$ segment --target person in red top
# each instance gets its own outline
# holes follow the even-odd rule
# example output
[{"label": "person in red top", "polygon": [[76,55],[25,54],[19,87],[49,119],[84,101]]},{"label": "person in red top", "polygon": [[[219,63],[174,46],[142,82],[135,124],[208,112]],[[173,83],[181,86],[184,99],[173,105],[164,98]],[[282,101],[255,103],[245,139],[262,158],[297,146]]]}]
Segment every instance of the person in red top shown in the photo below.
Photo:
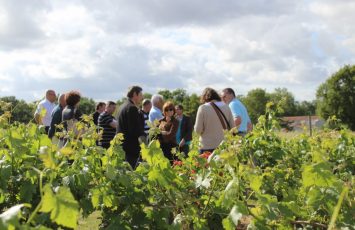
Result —
[{"label": "person in red top", "polygon": [[169,159],[171,163],[172,163],[174,159],[178,159],[172,154],[172,149],[176,147],[177,147],[176,138],[176,134],[178,129],[179,123],[179,121],[174,117],[175,113],[175,108],[173,103],[168,101],[164,104],[163,109],[163,113],[164,117],[163,118],[159,120],[159,129],[161,130],[161,134],[159,138],[160,144],[165,157]]}]

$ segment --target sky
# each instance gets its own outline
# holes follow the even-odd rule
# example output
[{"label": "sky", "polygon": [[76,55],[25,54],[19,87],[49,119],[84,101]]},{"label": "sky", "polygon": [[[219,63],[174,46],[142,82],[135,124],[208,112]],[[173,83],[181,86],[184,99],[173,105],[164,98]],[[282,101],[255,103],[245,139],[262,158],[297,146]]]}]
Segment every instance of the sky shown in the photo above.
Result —
[{"label": "sky", "polygon": [[189,94],[194,93],[200,94],[205,87],[210,87],[220,90],[230,86],[239,94],[246,95],[249,90],[261,88],[271,93],[275,88],[287,88],[294,96],[296,100],[314,100],[317,87],[344,65],[355,64],[355,0],[349,0],[167,0],[81,0],[52,0],[0,0],[0,96],[8,96],[12,95],[29,102],[42,98],[46,89],[54,89],[58,94],[72,90],[79,90],[83,96],[92,98],[97,101],[104,100],[117,100],[124,97],[129,86],[138,85],[146,92],[153,94],[163,89],[173,90],[179,88],[185,89]]}]

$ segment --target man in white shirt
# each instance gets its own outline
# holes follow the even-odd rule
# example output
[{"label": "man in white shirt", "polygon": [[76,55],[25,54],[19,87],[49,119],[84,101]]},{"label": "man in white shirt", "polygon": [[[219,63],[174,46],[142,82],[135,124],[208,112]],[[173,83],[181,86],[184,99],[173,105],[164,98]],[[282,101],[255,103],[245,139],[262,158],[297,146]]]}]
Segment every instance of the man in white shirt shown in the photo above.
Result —
[{"label": "man in white shirt", "polygon": [[45,127],[45,131],[48,135],[48,131],[51,123],[51,118],[52,120],[51,114],[55,106],[56,96],[55,91],[53,90],[47,90],[46,92],[45,99],[41,101],[40,101],[34,114],[35,120],[39,125],[44,125]]}]

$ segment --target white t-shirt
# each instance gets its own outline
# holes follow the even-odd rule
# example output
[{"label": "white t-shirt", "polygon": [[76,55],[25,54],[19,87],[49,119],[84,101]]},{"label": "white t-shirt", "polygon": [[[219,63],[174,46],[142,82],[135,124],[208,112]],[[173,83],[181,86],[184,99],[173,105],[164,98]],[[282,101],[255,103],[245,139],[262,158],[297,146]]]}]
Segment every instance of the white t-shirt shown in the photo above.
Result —
[{"label": "white t-shirt", "polygon": [[46,99],[43,99],[38,105],[35,114],[41,114],[42,109],[45,109],[46,111],[46,113],[44,117],[42,117],[42,122],[44,126],[50,126],[51,120],[52,119],[51,114],[55,106],[55,103],[52,103]]}]

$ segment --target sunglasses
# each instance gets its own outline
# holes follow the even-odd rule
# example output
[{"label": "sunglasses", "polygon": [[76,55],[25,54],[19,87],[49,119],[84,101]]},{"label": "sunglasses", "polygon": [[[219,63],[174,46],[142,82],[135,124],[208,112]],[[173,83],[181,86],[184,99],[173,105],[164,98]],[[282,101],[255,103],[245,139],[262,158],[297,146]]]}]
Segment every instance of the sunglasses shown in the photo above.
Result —
[{"label": "sunglasses", "polygon": [[170,111],[174,111],[174,109],[170,108],[172,109],[168,109],[164,110],[167,112]]}]

